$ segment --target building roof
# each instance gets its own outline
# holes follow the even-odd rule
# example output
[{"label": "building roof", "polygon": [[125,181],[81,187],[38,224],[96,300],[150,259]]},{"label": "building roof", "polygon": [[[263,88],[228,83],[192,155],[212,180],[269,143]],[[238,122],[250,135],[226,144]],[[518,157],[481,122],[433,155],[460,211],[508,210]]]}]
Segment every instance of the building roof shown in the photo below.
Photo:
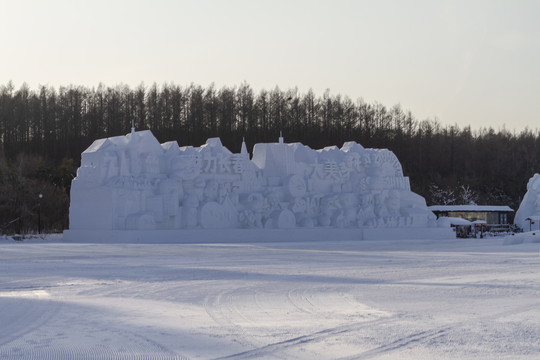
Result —
[{"label": "building roof", "polygon": [[472,224],[473,223],[463,218],[451,217],[441,217],[437,220],[440,222],[449,223],[447,224],[454,225],[460,225],[471,226]]},{"label": "building roof", "polygon": [[479,205],[434,205],[427,208],[432,211],[449,212],[508,212],[513,212],[515,211],[508,206]]}]

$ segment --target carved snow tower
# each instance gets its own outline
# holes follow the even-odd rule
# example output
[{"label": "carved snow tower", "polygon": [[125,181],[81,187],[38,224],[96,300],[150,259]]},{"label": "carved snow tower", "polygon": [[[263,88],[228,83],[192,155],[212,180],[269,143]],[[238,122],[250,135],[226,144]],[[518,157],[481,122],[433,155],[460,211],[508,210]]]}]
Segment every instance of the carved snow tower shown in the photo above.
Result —
[{"label": "carved snow tower", "polygon": [[255,145],[251,161],[244,141],[239,154],[233,154],[223,146],[219,138],[212,138],[200,147],[179,147],[176,141],[160,144],[150,131],[133,131],[128,135],[97,140],[82,153],[81,165],[71,186],[70,232],[87,230],[101,231],[260,228],[272,229],[309,228],[378,229],[399,228],[436,228],[435,216],[429,211],[423,198],[410,190],[409,179],[403,176],[401,165],[393,153],[385,149],[366,149],[354,142],[346,142],[341,149],[334,146],[315,151],[300,143],[285,143],[280,135],[278,143],[260,143]]}]

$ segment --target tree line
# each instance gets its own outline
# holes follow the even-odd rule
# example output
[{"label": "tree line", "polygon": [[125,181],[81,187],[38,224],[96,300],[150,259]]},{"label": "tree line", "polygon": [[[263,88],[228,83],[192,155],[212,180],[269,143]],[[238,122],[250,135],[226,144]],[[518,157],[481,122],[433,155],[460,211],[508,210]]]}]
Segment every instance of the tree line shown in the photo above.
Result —
[{"label": "tree line", "polygon": [[[412,190],[424,196],[429,204],[472,202],[496,205],[508,205],[517,210],[528,180],[539,169],[540,149],[540,133],[536,130],[526,129],[516,133],[504,129],[481,128],[472,130],[471,126],[443,125],[436,119],[419,120],[399,105],[388,107],[379,103],[371,103],[325,92],[317,96],[312,90],[302,94],[296,89],[278,89],[256,91],[247,83],[232,87],[165,84],[131,88],[127,85],[87,87],[74,85],[59,87],[41,86],[33,90],[25,84],[17,88],[11,82],[0,86],[0,227],[22,232],[35,229],[37,206],[43,214],[43,229],[60,230],[68,225],[69,187],[80,161],[80,154],[96,139],[129,133],[132,121],[138,130],[150,129],[160,142],[175,140],[181,145],[202,145],[208,137],[220,137],[224,145],[234,152],[238,152],[244,137],[250,151],[255,142],[276,142],[281,130],[287,142],[301,142],[316,149],[331,145],[341,146],[345,141],[356,141],[365,147],[387,148],[393,151],[401,161],[405,175],[410,177]],[[37,203],[37,193],[45,193],[41,203]]]}]

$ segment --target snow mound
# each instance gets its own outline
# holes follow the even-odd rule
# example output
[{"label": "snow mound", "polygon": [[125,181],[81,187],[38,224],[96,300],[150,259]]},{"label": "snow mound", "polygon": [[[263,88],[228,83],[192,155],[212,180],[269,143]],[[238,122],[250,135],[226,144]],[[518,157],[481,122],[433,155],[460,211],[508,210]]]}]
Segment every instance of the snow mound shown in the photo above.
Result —
[{"label": "snow mound", "polygon": [[540,231],[530,231],[532,232],[517,233],[510,235],[506,236],[503,243],[505,245],[513,245],[527,243],[540,243]]},{"label": "snow mound", "polygon": [[527,191],[515,216],[514,223],[525,231],[540,230],[540,175],[538,173],[531,177],[527,185]]}]

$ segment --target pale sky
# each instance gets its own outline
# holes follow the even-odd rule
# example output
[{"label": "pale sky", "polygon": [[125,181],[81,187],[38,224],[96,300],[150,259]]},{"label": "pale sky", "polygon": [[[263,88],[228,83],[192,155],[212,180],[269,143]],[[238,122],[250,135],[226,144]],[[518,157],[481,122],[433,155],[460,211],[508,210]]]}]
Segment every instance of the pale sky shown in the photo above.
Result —
[{"label": "pale sky", "polygon": [[184,86],[194,83],[205,87],[213,83],[218,87],[239,85],[245,81],[257,91],[278,87],[284,90],[297,87],[302,94],[311,89],[319,96],[328,88],[331,93],[383,104],[390,107],[398,103],[418,119],[436,118],[443,124],[471,125],[473,129],[491,126],[497,130],[505,126],[508,130],[536,129],[540,115],[539,82],[540,76],[540,4],[538,0],[475,1],[413,0],[333,1],[311,0],[196,0],[192,1],[140,0],[119,1],[111,0],[0,0],[0,84],[4,85],[11,79],[17,89],[24,81],[32,88],[42,85],[58,86],[71,84],[88,86],[126,84],[133,87],[142,84],[171,82]]}]

